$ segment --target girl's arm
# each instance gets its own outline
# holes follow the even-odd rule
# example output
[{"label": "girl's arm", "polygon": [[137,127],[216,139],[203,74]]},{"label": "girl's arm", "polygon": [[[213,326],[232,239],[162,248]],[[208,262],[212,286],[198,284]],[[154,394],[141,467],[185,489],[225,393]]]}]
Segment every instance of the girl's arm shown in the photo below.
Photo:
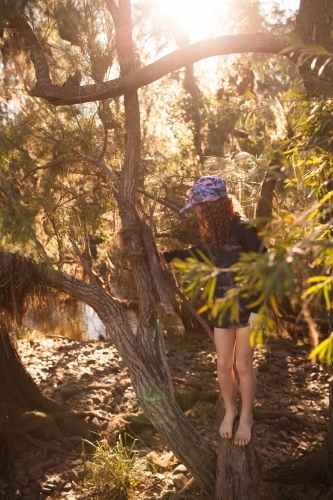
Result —
[{"label": "girl's arm", "polygon": [[258,235],[257,228],[254,226],[250,226],[245,222],[247,221],[243,221],[238,224],[238,235],[239,241],[244,250],[248,252],[254,252],[263,253],[267,251],[267,249],[264,244],[262,239]]},{"label": "girl's arm", "polygon": [[178,258],[182,260],[185,260],[190,257],[195,257],[199,259],[197,260],[202,260],[196,250],[200,250],[202,251],[199,246],[195,246],[185,250],[174,250],[167,252],[162,252],[164,258],[166,262],[167,263],[171,262],[173,259]]}]

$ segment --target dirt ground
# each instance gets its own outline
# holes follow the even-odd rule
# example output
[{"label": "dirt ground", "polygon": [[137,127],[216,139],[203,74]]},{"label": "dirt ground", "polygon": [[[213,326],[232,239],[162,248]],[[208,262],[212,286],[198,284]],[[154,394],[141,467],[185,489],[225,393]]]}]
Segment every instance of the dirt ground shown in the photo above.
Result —
[{"label": "dirt ground", "polygon": [[[128,371],[113,345],[107,341],[85,342],[57,337],[53,338],[39,338],[26,342],[20,339],[18,347],[23,363],[47,395],[68,405],[69,409],[91,411],[91,421],[97,433],[114,433],[124,430],[136,438],[141,459],[145,465],[142,474],[142,480],[134,492],[134,498],[142,500],[157,498],[171,499],[173,495],[181,490],[192,477],[160,439],[153,426],[139,418],[141,414],[140,406],[131,386]],[[286,460],[320,445],[325,438],[328,413],[328,372],[318,365],[311,365],[307,358],[310,348],[309,343],[294,335],[271,336],[255,354],[255,365],[257,377],[257,394],[255,404],[258,416],[253,429],[253,437],[264,471]],[[84,457],[82,453],[82,436],[79,429],[72,429],[68,437],[53,441],[54,449],[46,449],[27,443],[27,448],[14,463],[14,472],[12,478],[0,478],[0,499],[49,500],[53,498],[65,498],[69,500],[96,498],[95,493],[84,484]],[[219,393],[218,388],[214,346],[206,333],[196,334],[166,334],[166,352],[175,387],[177,400],[192,424],[213,448],[217,447],[216,399]],[[261,482],[262,500],[294,500],[319,499],[324,490],[319,487],[288,486]],[[280,412],[277,418],[262,418],[263,412],[272,410]],[[201,494],[194,486],[188,493]]]}]

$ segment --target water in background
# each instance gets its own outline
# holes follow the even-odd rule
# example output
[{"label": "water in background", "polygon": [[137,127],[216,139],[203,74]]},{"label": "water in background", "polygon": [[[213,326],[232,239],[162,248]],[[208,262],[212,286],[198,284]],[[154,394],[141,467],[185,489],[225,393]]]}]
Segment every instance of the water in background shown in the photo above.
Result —
[{"label": "water in background", "polygon": [[41,314],[30,313],[27,320],[24,325],[25,332],[33,333],[34,331],[45,336],[60,336],[69,338],[73,340],[94,341],[106,338],[105,327],[100,319],[93,309],[85,305],[79,304],[74,308],[67,310],[58,310],[53,307],[45,308]]},{"label": "water in background", "polygon": [[[83,304],[79,304],[74,308],[66,310],[59,310],[51,306],[47,308],[41,313],[36,314],[30,313],[23,329],[30,334],[34,332],[47,336],[60,336],[69,338],[73,340],[90,341],[94,341],[106,339],[106,328],[94,310],[88,306]],[[178,315],[168,316],[160,308],[159,315],[162,331],[165,335],[169,333],[173,333],[180,334],[184,333],[184,327]],[[129,322],[134,334],[137,330],[137,322],[136,313],[131,310],[125,311]]]}]

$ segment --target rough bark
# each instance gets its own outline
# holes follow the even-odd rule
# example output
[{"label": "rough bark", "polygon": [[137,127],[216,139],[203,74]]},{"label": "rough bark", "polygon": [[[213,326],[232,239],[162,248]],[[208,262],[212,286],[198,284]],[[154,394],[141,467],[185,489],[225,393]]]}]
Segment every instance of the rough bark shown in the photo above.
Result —
[{"label": "rough bark", "polygon": [[[129,369],[135,391],[148,418],[153,422],[161,436],[196,479],[201,488],[211,495],[214,490],[216,456],[198,433],[190,425],[173,398],[171,379],[163,351],[163,340],[156,326],[156,307],[158,296],[147,260],[142,232],[142,225],[135,209],[135,193],[137,186],[140,157],[140,119],[137,89],[161,78],[167,74],[207,57],[233,53],[279,53],[291,44],[291,37],[267,33],[245,34],[226,37],[216,37],[184,47],[139,70],[134,71],[129,0],[119,0],[119,8],[113,0],[106,0],[115,23],[118,58],[121,68],[121,76],[113,81],[91,85],[70,84],[69,80],[61,87],[51,83],[47,63],[37,37],[28,23],[13,9],[8,17],[11,27],[17,30],[27,42],[36,75],[36,84],[31,92],[32,96],[43,98],[55,105],[75,104],[105,99],[124,95],[127,140],[122,183],[115,192],[122,224],[120,235],[123,245],[127,252],[140,298],[138,334],[134,335],[121,307],[101,288],[83,283],[64,275],[52,285],[94,308],[106,326],[112,324],[115,344]],[[234,454],[243,451],[235,447],[227,456],[228,464],[235,465],[237,458]],[[244,472],[249,477],[258,473],[254,469],[248,468],[249,461],[246,457]],[[299,13],[298,26],[303,30],[301,19],[311,11],[304,10]],[[313,0],[302,0],[303,5],[312,5],[316,10],[318,6]],[[219,488],[227,487],[229,478],[225,476],[226,486],[219,484]],[[238,463],[233,473],[238,474]],[[236,498],[248,498],[242,494]],[[320,8],[320,16],[325,14]],[[329,6],[332,1],[325,0]],[[240,483],[245,484],[242,476]]]},{"label": "rough bark", "polygon": [[[299,10],[296,18],[295,29],[295,33],[301,39],[303,46],[313,46],[313,56],[299,67],[300,73],[303,78],[304,85],[307,91],[310,95],[320,95],[323,91],[327,93],[327,87],[332,85],[333,71],[332,64],[327,64],[319,80],[317,77],[318,73],[332,53],[333,47],[332,31],[333,15],[333,4],[331,0],[322,0],[319,2],[316,0],[301,0]],[[312,63],[316,57],[315,65],[311,67]]]},{"label": "rough bark", "polygon": [[185,464],[202,489],[209,493],[213,493],[214,488],[216,455],[199,434],[190,424],[175,401],[172,392],[170,375],[165,360],[163,346],[156,327],[145,327],[144,332],[142,326],[137,336],[133,334],[122,308],[108,295],[101,289],[78,281],[68,276],[63,275],[60,283],[56,286],[63,291],[90,305],[106,325],[112,323],[113,327],[114,342],[121,356],[128,367],[135,392],[146,415],[153,423],[162,438],[181,462]]},{"label": "rough bark", "polygon": [[[127,343],[120,346],[123,358],[127,363],[134,389],[147,416],[154,424],[160,435],[182,462],[186,464],[203,489],[209,492],[213,492],[215,453],[205,445],[199,434],[192,429],[173,397],[172,383],[164,352],[164,345],[160,330],[156,327],[158,294],[156,286],[147,261],[147,245],[151,253],[148,239],[150,235],[144,235],[142,231],[143,226],[135,210],[135,197],[139,171],[141,138],[139,104],[137,90],[132,90],[124,94],[127,139],[123,171],[123,182],[117,199],[122,226],[120,233],[122,243],[127,252],[140,300],[139,304],[138,329],[136,338],[129,332],[121,337]],[[118,14],[112,1],[111,12],[115,21],[117,50],[122,75],[127,75],[133,70],[134,58],[131,34],[130,0],[120,0]],[[203,474],[200,464],[203,452],[206,457],[208,466]],[[114,332],[115,340],[120,337]],[[190,442],[191,452],[187,453]],[[104,321],[110,322],[110,317]]]},{"label": "rough bark", "polygon": [[[216,455],[200,435],[191,425],[177,404],[173,396],[172,381],[165,358],[163,342],[156,324],[151,324],[152,313],[143,309],[139,331],[137,335],[133,333],[124,310],[119,303],[104,291],[101,287],[79,281],[67,275],[58,273],[45,274],[45,266],[40,266],[31,259],[22,259],[22,266],[29,266],[35,277],[33,287],[37,290],[40,286],[44,291],[51,287],[91,306],[97,313],[106,326],[111,325],[115,345],[129,370],[135,392],[147,416],[153,423],[165,442],[196,479],[201,488],[209,493],[213,493],[214,486]],[[1,403],[6,405],[0,415],[9,415],[7,407],[15,413],[20,402],[20,414],[35,410],[53,414],[55,419],[62,418],[60,413],[68,415],[67,408],[45,398],[21,364],[19,359],[5,335],[6,343],[0,345],[0,379]],[[0,288],[3,294],[9,295],[11,286],[7,276],[15,276],[10,268],[13,262],[17,263],[17,255],[0,253]],[[7,418],[8,425],[12,425],[12,419]],[[146,289],[142,283],[142,290]]]},{"label": "rough bark", "polygon": [[170,73],[195,62],[209,57],[234,53],[247,53],[252,52],[278,54],[292,43],[285,35],[273,35],[269,33],[257,33],[229,36],[215,37],[183,47],[136,71],[129,74],[105,83],[79,86],[78,88],[67,86],[60,87],[43,81],[37,81],[31,92],[31,96],[43,98],[55,106],[89,102],[117,97],[150,84]]},{"label": "rough bark", "polygon": [[[252,439],[247,446],[242,447],[234,445],[233,439],[223,439],[218,435],[218,453],[215,490],[215,500],[238,500],[242,499],[251,500],[259,500],[259,465]],[[221,398],[218,399],[218,425],[222,422],[224,411]],[[235,420],[234,427],[234,434],[237,423]]]}]

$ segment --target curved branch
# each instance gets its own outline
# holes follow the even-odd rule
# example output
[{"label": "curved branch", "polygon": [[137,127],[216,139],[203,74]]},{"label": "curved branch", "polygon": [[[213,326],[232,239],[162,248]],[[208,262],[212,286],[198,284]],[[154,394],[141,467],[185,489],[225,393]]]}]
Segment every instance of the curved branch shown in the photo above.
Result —
[{"label": "curved branch", "polygon": [[[165,199],[158,197],[156,197],[156,201],[161,204],[171,209],[177,213],[178,215],[179,213],[179,212],[182,207],[174,204]],[[142,194],[146,197],[153,200],[155,199],[155,197],[146,191],[140,188],[137,188],[136,191]]]},{"label": "curved branch", "polygon": [[[39,78],[39,74],[36,72],[37,81],[35,87],[30,91],[31,96],[43,98],[55,106],[83,103],[117,97],[129,92],[140,88],[160,79],[169,73],[203,59],[214,56],[236,53],[250,53],[248,52],[279,54],[284,49],[291,45],[291,37],[284,35],[273,35],[269,33],[257,33],[253,34],[247,34],[213,37],[181,48],[136,71],[130,73],[124,76],[107,82],[75,87],[66,86],[60,87]],[[37,57],[33,52],[37,50],[37,46],[30,46],[32,59],[36,68],[36,62]]]}]

